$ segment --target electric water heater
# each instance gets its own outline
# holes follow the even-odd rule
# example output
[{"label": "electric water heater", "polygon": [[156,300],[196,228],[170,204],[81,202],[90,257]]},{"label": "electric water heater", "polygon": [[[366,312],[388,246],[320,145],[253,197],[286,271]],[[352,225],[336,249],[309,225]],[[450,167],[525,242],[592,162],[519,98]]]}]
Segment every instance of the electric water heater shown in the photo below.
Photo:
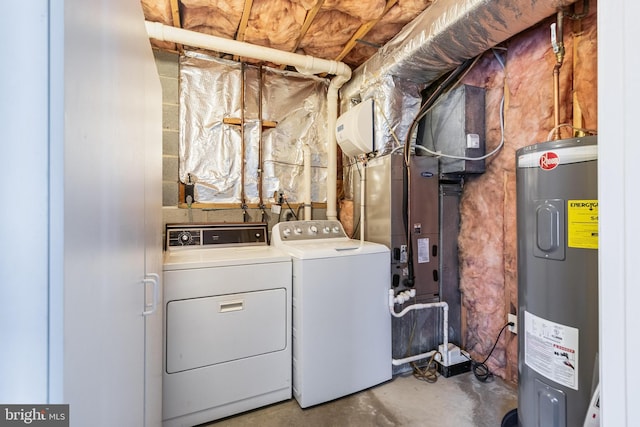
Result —
[{"label": "electric water heater", "polygon": [[518,401],[518,420],[521,427],[553,427],[582,426],[598,381],[597,351],[598,347],[598,208],[597,185],[597,137],[592,136],[540,143],[517,150],[518,291],[519,386]]}]

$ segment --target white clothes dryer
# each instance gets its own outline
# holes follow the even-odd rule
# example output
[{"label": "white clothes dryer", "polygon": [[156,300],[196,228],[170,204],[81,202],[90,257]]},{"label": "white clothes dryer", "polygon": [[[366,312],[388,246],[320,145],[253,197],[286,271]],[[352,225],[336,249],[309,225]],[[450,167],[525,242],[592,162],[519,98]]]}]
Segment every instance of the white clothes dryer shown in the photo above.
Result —
[{"label": "white clothes dryer", "polygon": [[390,269],[390,251],[385,245],[349,239],[338,221],[322,220],[312,221],[294,221],[276,224],[272,231],[272,245],[289,253],[292,257],[293,275],[293,394],[302,408],[326,402],[370,387],[391,379],[392,371],[391,330],[391,317],[388,306],[388,296]]},{"label": "white clothes dryer", "polygon": [[163,394],[163,426],[192,426],[291,398],[291,305],[291,263],[289,255],[268,245],[266,224],[170,224],[166,226],[166,249],[164,263],[164,308],[165,312]]}]

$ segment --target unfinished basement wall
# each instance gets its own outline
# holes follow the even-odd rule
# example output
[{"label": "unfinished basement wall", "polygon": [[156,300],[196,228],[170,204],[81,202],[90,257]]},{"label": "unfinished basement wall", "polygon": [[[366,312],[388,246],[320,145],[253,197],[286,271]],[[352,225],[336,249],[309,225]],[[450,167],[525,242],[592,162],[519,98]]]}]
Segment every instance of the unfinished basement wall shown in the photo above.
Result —
[{"label": "unfinished basement wall", "polygon": [[[163,190],[163,233],[166,223],[207,222],[243,222],[243,211],[239,207],[199,208],[188,209],[179,207],[180,203],[179,178],[179,143],[180,133],[179,94],[181,89],[179,81],[180,57],[178,53],[153,49],[163,94],[163,150],[163,176],[162,180]],[[247,209],[249,222],[260,222],[262,218],[262,210],[255,208]],[[313,206],[313,217],[317,219],[326,219],[326,206]],[[282,218],[267,209],[266,212],[269,229]]]},{"label": "unfinished basement wall", "polygon": [[178,156],[179,134],[179,57],[177,53],[154,50],[154,55],[162,89],[163,131],[162,149],[163,157],[163,206],[178,206]]},{"label": "unfinished basement wall", "polygon": [[[517,294],[516,173],[515,151],[522,147],[548,140],[548,135],[554,126],[553,109],[553,69],[556,60],[550,42],[550,26],[555,20],[555,15],[502,44],[507,50],[498,52],[505,59],[506,74],[491,51],[487,53],[466,77],[463,83],[486,88],[486,129],[487,153],[496,147],[501,139],[499,109],[505,83],[505,145],[499,155],[487,160],[487,173],[467,179],[460,205],[461,223],[459,236],[460,282],[467,328],[465,347],[476,360],[483,360],[489,353],[500,330],[507,323],[507,313],[514,312],[518,308]],[[560,122],[589,129],[597,129],[597,42],[596,2],[591,0],[589,16],[579,22],[564,18],[566,54],[560,75]],[[513,382],[517,382],[517,336],[505,331],[487,364],[494,374]],[[572,128],[564,127],[561,134],[564,139],[572,136]]]}]

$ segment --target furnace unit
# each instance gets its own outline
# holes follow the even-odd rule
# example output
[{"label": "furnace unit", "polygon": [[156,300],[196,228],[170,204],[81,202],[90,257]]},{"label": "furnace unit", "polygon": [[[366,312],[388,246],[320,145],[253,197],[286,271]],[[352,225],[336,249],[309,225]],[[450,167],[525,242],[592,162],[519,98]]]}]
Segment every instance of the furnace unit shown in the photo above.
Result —
[{"label": "furnace unit", "polygon": [[[438,158],[423,156],[411,156],[410,171],[408,175],[403,165],[404,156],[393,154],[372,159],[368,163],[366,168],[365,223],[365,240],[384,244],[392,250],[390,286],[398,291],[412,288],[416,290],[416,298],[420,303],[439,299],[439,247]],[[413,277],[409,276],[409,261],[413,262]],[[411,204],[402,202],[411,196]],[[404,184],[407,179],[409,183],[408,189]],[[411,240],[408,244],[407,235],[411,235]],[[407,259],[412,252],[412,260]],[[411,243],[412,251],[408,250]]]},{"label": "furnace unit", "polygon": [[[425,156],[411,156],[409,175],[404,169],[404,158],[400,153],[369,159],[365,172],[365,211],[364,230],[365,240],[383,244],[391,249],[391,269],[388,286],[397,293],[407,289],[416,289],[416,302],[429,302],[440,301],[440,256],[438,159]],[[400,359],[410,354],[419,354],[440,344],[442,327],[439,312],[435,310],[414,311],[406,317],[392,319],[392,350],[394,359]],[[452,309],[450,319],[450,326],[456,330],[450,332],[450,341],[459,341],[459,317]],[[360,213],[359,184],[356,180],[354,193],[356,197],[355,213]],[[394,375],[411,369],[408,365],[394,366]],[[412,252],[413,272],[413,282],[410,282],[408,260]],[[407,224],[413,248],[410,252],[407,242]],[[407,197],[411,197],[411,203],[407,209]],[[408,179],[409,186],[405,185]]]}]

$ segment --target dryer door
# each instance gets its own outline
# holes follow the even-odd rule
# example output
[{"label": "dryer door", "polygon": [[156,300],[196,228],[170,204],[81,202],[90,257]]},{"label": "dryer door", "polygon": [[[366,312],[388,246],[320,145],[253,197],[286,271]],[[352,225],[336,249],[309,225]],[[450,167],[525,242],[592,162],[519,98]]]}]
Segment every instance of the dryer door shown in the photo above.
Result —
[{"label": "dryer door", "polygon": [[166,370],[170,374],[282,350],[287,346],[286,328],[287,322],[286,289],[272,289],[268,290],[172,301],[167,304],[166,319]]}]

